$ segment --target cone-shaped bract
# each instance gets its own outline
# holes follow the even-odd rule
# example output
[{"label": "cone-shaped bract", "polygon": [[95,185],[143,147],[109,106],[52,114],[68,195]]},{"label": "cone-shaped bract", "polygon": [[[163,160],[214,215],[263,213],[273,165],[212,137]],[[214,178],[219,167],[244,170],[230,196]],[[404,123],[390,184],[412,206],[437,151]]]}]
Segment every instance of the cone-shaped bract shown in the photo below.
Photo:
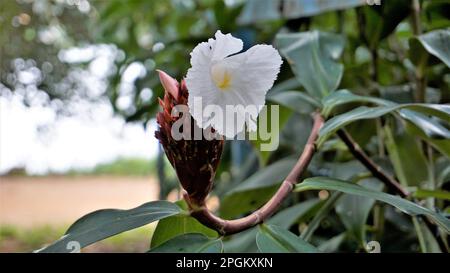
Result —
[{"label": "cone-shaped bract", "polygon": [[[213,185],[213,180],[219,163],[223,148],[224,141],[215,139],[209,140],[203,138],[200,140],[194,140],[194,130],[199,129],[193,119],[190,115],[177,117],[171,115],[173,108],[177,105],[187,105],[188,97],[188,91],[183,80],[180,84],[164,72],[159,71],[161,82],[166,92],[163,99],[158,100],[163,110],[157,114],[157,122],[159,126],[158,130],[155,132],[155,136],[162,145],[167,156],[170,162],[174,168],[181,184],[188,194],[191,203],[197,205],[203,205],[205,199],[211,190]],[[191,128],[182,128],[182,130],[190,130],[192,140],[175,140],[171,133],[172,125],[179,119],[187,118],[191,119]]]}]

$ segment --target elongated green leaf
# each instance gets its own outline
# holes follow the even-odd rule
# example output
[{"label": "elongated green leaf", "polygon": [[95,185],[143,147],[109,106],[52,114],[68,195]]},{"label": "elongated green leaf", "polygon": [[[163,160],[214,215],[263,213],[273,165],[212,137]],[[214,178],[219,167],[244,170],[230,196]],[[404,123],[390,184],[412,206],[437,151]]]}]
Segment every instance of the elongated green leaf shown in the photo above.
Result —
[{"label": "elongated green leaf", "polygon": [[241,183],[235,188],[226,194],[221,204],[220,215],[225,218],[232,218],[259,207],[265,203],[276,190],[278,186],[284,179],[295,164],[296,159],[292,158],[285,158],[268,166],[251,176]]},{"label": "elongated green leaf", "polygon": [[[330,211],[334,208],[337,201],[343,195],[339,191],[331,194],[327,200],[323,203],[314,215],[312,219],[308,224],[307,228],[301,232],[301,238],[309,242],[314,233],[319,227],[321,222],[329,215]],[[345,180],[349,180],[357,182],[360,178],[358,177],[367,169],[358,161],[354,160],[349,162],[341,163],[333,163],[330,167],[330,176],[340,179]]]},{"label": "elongated green leaf", "polygon": [[329,0],[325,1],[317,0],[246,0],[244,8],[238,20],[242,24],[246,24],[284,18],[294,18],[307,17],[334,10],[346,9],[366,4],[366,0]]},{"label": "elongated green leaf", "polygon": [[[450,139],[450,131],[436,120],[435,118],[431,118],[421,113],[407,109],[402,109],[398,111],[402,118],[412,123],[420,129],[424,134],[433,139]],[[435,114],[435,116],[440,117],[441,112],[427,111],[431,109],[424,110],[427,108],[421,108],[420,110],[426,113],[430,113],[431,115]],[[450,116],[441,116],[445,120],[450,120]],[[412,109],[415,107],[411,107]]]},{"label": "elongated green leaf", "polygon": [[223,245],[221,239],[211,239],[202,234],[192,233],[184,234],[173,238],[167,241],[155,248],[153,248],[148,252],[157,253],[221,253],[223,250]]},{"label": "elongated green leaf", "polygon": [[[186,213],[187,214],[180,214],[168,217],[160,220],[156,228],[153,233],[151,244],[152,248],[156,247],[169,240],[177,236],[182,234],[193,233],[197,233],[202,234],[210,238],[217,238],[218,234],[217,232],[203,225],[194,218],[190,216]],[[183,210],[187,210],[187,206],[184,200],[182,200],[177,202],[177,205]]]},{"label": "elongated green leaf", "polygon": [[[322,99],[323,108],[322,112],[324,116],[328,116],[336,106],[348,103],[360,102],[365,103],[372,103],[379,106],[394,106],[405,105],[405,107],[410,109],[403,109],[399,110],[400,115],[404,118],[411,121],[424,130],[420,123],[432,123],[431,126],[440,127],[438,123],[434,122],[427,117],[418,113],[419,112],[423,114],[437,117],[448,122],[450,121],[450,105],[442,104],[398,104],[392,101],[368,96],[362,96],[354,94],[348,90],[339,90]],[[431,132],[426,135],[430,135],[434,128],[430,128]]]},{"label": "elongated green leaf", "polygon": [[276,94],[267,97],[267,100],[277,103],[286,107],[298,113],[303,114],[308,114],[312,112],[321,106],[319,102],[305,93],[297,91],[287,91]]},{"label": "elongated green leaf", "polygon": [[374,191],[353,183],[325,177],[315,177],[306,179],[301,183],[296,185],[295,191],[320,190],[333,190],[365,197],[368,198],[372,198],[387,203],[412,216],[421,215],[428,216],[448,233],[450,233],[450,220],[439,214],[402,198],[381,192]]},{"label": "elongated green leaf", "polygon": [[405,127],[406,131],[410,134],[418,136],[425,141],[431,145],[437,150],[441,153],[449,158],[450,158],[450,141],[447,139],[436,139],[432,138],[427,135],[416,125],[412,123],[407,123]]},{"label": "elongated green leaf", "polygon": [[348,103],[358,102],[371,103],[378,105],[382,105],[385,106],[393,103],[383,99],[367,96],[357,95],[348,90],[344,89],[342,90],[338,90],[329,95],[322,99],[323,108],[322,112],[324,116],[328,116],[336,106]]},{"label": "elongated green leaf", "polygon": [[417,37],[418,39],[429,53],[440,59],[443,62],[450,68],[450,29],[440,29],[423,34]]},{"label": "elongated green leaf", "polygon": [[[376,118],[392,112],[406,108],[417,111],[433,114],[443,118],[448,118],[450,114],[450,106],[446,105],[428,104],[396,104],[392,105],[373,107],[362,106],[340,115],[338,115],[328,120],[321,129],[319,135],[317,142],[319,146],[335,132],[348,124],[357,120],[370,119]],[[450,131],[442,126],[437,129],[441,130],[443,135],[440,137],[446,138],[450,138]],[[412,115],[409,111],[402,115]],[[437,131],[436,126],[427,124],[422,126],[434,126]],[[428,131],[424,131],[426,134]]]},{"label": "elongated green leaf", "polygon": [[136,208],[128,210],[110,209],[99,210],[86,215],[79,219],[71,226],[63,237],[51,245],[40,250],[37,252],[69,252],[73,249],[68,247],[72,241],[82,248],[86,246],[114,235],[126,231],[136,228],[161,219],[178,214],[182,211],[177,205],[166,201],[154,201],[142,205]]},{"label": "elongated green leaf", "polygon": [[325,140],[326,140],[339,129],[354,121],[358,120],[367,119],[371,119],[379,117],[398,109],[398,106],[388,106],[386,107],[382,106],[369,108],[371,107],[362,106],[353,110],[340,115],[334,117],[325,122],[319,133],[319,136],[317,142],[318,146],[321,146]]},{"label": "elongated green leaf", "polygon": [[[281,211],[276,214],[267,221],[268,224],[277,226],[284,229],[289,229],[293,225],[311,213],[317,207],[320,202],[320,199],[310,199],[292,206]],[[257,249],[255,240],[257,229],[256,227],[248,230],[235,235],[234,235],[232,239],[224,242],[225,252],[256,252]]]},{"label": "elongated green leaf", "polygon": [[286,229],[288,229],[296,223],[298,223],[300,219],[307,218],[311,211],[312,211],[321,203],[320,199],[314,198],[316,199],[310,199],[297,204],[287,208],[279,212],[272,217],[267,221],[268,224],[273,225]]},{"label": "elongated green leaf", "polygon": [[417,235],[420,246],[423,253],[440,253],[442,252],[434,236],[427,226],[423,221],[418,221],[417,217],[413,217],[413,223],[416,230]]},{"label": "elongated green leaf", "polygon": [[[370,212],[375,202],[374,199],[367,198],[359,196],[349,195],[343,195],[336,203],[335,209],[346,228],[354,237],[358,242],[362,243],[366,243],[366,223]],[[381,191],[383,188],[383,184],[375,179],[363,179],[359,184],[362,186],[375,191]]]},{"label": "elongated green leaf", "polygon": [[389,126],[385,126],[386,146],[389,153],[389,157],[395,170],[396,175],[403,186],[411,186],[422,187],[429,180],[428,171],[428,163],[417,141],[413,136],[403,133],[394,134]]},{"label": "elongated green leaf", "polygon": [[274,85],[268,92],[267,95],[268,97],[281,93],[291,90],[296,90],[300,88],[301,86],[300,82],[294,77],[280,82],[275,84]]},{"label": "elongated green leaf", "polygon": [[436,184],[439,188],[440,187],[445,183],[450,180],[450,158],[442,157],[437,159],[434,165],[434,168],[436,176]]},{"label": "elongated green leaf", "polygon": [[264,225],[260,225],[256,238],[257,245],[260,252],[265,253],[312,253],[319,252],[318,249],[313,246],[294,234],[284,229],[274,225],[266,225],[262,224]]},{"label": "elongated green leaf", "polygon": [[319,245],[318,248],[321,252],[329,253],[336,252],[341,244],[343,243],[347,236],[348,235],[344,232],[340,234],[333,237],[327,241]]},{"label": "elongated green leaf", "polygon": [[343,71],[343,65],[335,61],[342,53],[344,45],[344,41],[341,36],[334,34],[315,31],[307,32],[289,34],[279,34],[276,38],[276,42],[279,47],[282,54],[288,61],[295,75],[302,85],[310,95],[316,98],[320,98],[324,97],[335,90],[338,86],[342,77]]}]

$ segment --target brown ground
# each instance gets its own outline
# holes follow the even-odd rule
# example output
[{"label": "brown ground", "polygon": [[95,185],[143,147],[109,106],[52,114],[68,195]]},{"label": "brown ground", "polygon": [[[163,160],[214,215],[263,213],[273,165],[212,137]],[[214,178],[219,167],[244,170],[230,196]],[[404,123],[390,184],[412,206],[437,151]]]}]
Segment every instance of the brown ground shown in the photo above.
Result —
[{"label": "brown ground", "polygon": [[73,177],[53,177],[0,177],[0,225],[11,225],[23,227],[29,227],[45,225],[63,225],[70,224],[82,216],[95,210],[106,208],[112,208],[129,209],[158,198],[159,188],[154,179],[149,177]]}]

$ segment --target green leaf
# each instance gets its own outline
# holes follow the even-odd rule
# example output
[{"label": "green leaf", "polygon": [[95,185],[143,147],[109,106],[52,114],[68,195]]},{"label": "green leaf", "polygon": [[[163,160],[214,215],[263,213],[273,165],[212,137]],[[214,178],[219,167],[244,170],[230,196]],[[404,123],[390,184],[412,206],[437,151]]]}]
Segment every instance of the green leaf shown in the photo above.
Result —
[{"label": "green leaf", "polygon": [[[314,233],[319,227],[321,222],[329,215],[330,211],[334,208],[337,201],[342,195],[339,191],[331,194],[327,200],[320,207],[317,211],[312,219],[308,224],[307,228],[301,232],[301,238],[309,242]],[[347,161],[349,162],[341,163],[337,162],[329,165],[329,172],[330,176],[340,179],[345,180],[349,180],[357,182],[360,178],[363,173],[367,171],[365,167],[357,160]]]},{"label": "green leaf", "polygon": [[339,248],[339,247],[345,240],[347,236],[348,235],[344,232],[340,234],[333,237],[327,241],[322,243],[318,246],[319,251],[326,253],[331,253],[336,252]]},{"label": "green leaf", "polygon": [[39,252],[69,252],[73,249],[67,247],[70,242],[76,242],[80,244],[81,248],[119,233],[127,231],[150,223],[155,221],[181,213],[181,209],[175,204],[165,201],[153,201],[129,210],[109,209],[99,210],[86,215],[76,221],[60,239],[52,244],[38,251]]},{"label": "green leaf", "polygon": [[414,186],[419,187],[424,185],[429,180],[428,171],[428,163],[423,153],[419,144],[413,136],[404,133],[394,134],[389,126],[385,126],[386,146],[389,153],[389,157],[395,170],[396,175],[403,186]]},{"label": "green leaf", "polygon": [[[285,229],[289,229],[293,225],[311,213],[317,207],[320,202],[320,199],[310,199],[294,205],[283,210],[277,213],[267,221],[268,224],[275,225]],[[225,242],[225,252],[255,252],[256,250],[255,238],[257,230],[257,228],[253,228],[248,230],[235,235],[234,235],[232,239]]]},{"label": "green leaf", "polygon": [[263,253],[314,253],[319,252],[318,249],[313,246],[294,234],[289,231],[274,225],[267,225],[261,224],[256,237],[256,241],[259,251]]},{"label": "green leaf", "polygon": [[415,217],[413,217],[412,220],[418,237],[419,243],[421,247],[422,253],[442,253],[442,252],[436,239],[432,233],[428,228],[426,224]]},{"label": "green leaf", "polygon": [[440,187],[450,180],[450,158],[442,157],[441,157],[436,160],[434,165],[433,167],[435,172],[436,178],[436,185]]},{"label": "green leaf", "polygon": [[221,239],[211,239],[202,234],[191,233],[187,234],[184,234],[173,238],[167,241],[155,248],[153,248],[148,252],[155,253],[219,253],[223,252],[223,245]]},{"label": "green leaf", "polygon": [[291,1],[283,0],[247,0],[245,3],[244,9],[238,20],[242,24],[247,24],[271,20],[275,20],[283,18],[294,18],[309,17],[329,11],[338,10],[342,10],[366,4],[366,0],[329,0],[325,1],[317,0],[289,0]]},{"label": "green leaf", "polygon": [[267,100],[277,103],[286,107],[298,113],[303,114],[309,114],[315,111],[315,109],[320,108],[321,106],[320,102],[305,93],[298,91],[287,91],[279,93],[272,95],[268,95]]},{"label": "green leaf", "polygon": [[278,34],[276,38],[276,42],[282,54],[287,60],[297,78],[311,96],[319,99],[334,91],[338,86],[342,77],[343,71],[343,65],[336,61],[342,53],[344,46],[344,39],[340,36],[336,34],[314,31],[307,32],[286,34]]},{"label": "green leaf", "polygon": [[[392,104],[392,105],[373,107],[362,106],[345,113],[335,116],[327,121],[320,130],[319,137],[317,141],[319,147],[333,134],[338,130],[350,123],[358,120],[371,119],[379,117],[397,110],[401,110],[404,108],[408,108],[412,110],[435,115],[441,118],[446,118],[443,120],[449,120],[450,116],[450,105],[426,104]],[[440,137],[445,138],[450,138],[450,131],[442,126],[439,127],[435,124],[426,123],[428,124],[422,124],[421,126],[433,127],[433,133],[440,129]],[[420,119],[420,122],[425,122],[424,117],[411,111],[404,112],[400,112],[401,116],[410,120],[415,120]],[[425,134],[430,131],[423,129]]]},{"label": "green leaf", "polygon": [[[335,209],[337,214],[346,228],[355,239],[360,243],[365,244],[366,240],[366,223],[371,210],[375,202],[374,199],[367,198],[359,196],[349,195],[344,195],[336,202]],[[359,184],[362,186],[375,191],[381,191],[384,185],[375,179],[374,178],[362,180]]]},{"label": "green leaf", "polygon": [[423,46],[429,53],[438,58],[443,62],[450,68],[450,29],[440,29],[423,34],[417,37]]},{"label": "green leaf", "polygon": [[446,127],[439,123],[436,119],[430,118],[422,114],[410,110],[404,109],[399,111],[400,116],[406,120],[412,123],[416,126],[428,137],[432,139],[450,139],[450,131]]},{"label": "green leaf", "polygon": [[449,158],[450,158],[450,141],[447,139],[435,139],[428,136],[416,125],[413,123],[407,123],[405,127],[406,131],[410,134],[418,136],[425,141],[431,145],[437,150],[441,153]]},{"label": "green leaf", "polygon": [[[328,116],[336,106],[348,103],[360,102],[365,103],[372,103],[379,106],[403,106],[412,110],[404,109],[399,110],[400,115],[404,118],[409,120],[422,128],[420,124],[422,122],[432,123],[428,117],[423,115],[430,115],[437,117],[445,121],[450,121],[450,105],[442,104],[398,104],[392,101],[368,96],[362,96],[354,94],[348,90],[339,90],[322,99],[323,108],[322,112],[324,116]],[[431,125],[437,127],[440,125],[435,122]],[[425,114],[421,115],[417,112]],[[440,133],[445,135],[447,133]]]},{"label": "green leaf", "polygon": [[274,84],[274,86],[268,91],[267,95],[268,97],[284,92],[291,90],[295,90],[300,88],[301,86],[300,82],[297,80],[298,79],[294,77]]},{"label": "green leaf", "polygon": [[[186,214],[180,214],[172,216],[163,219],[159,221],[156,228],[153,233],[151,244],[152,248],[156,247],[169,240],[179,235],[189,233],[197,233],[202,234],[210,238],[217,238],[218,234],[217,232],[205,226],[199,222],[194,218]],[[187,210],[187,206],[184,200],[176,202],[182,210]]]},{"label": "green leaf", "polygon": [[323,108],[322,112],[325,117],[329,115],[336,106],[348,103],[359,102],[369,103],[373,103],[377,105],[385,105],[392,104],[392,102],[378,98],[367,96],[362,96],[354,94],[348,90],[344,89],[342,90],[338,90],[322,99]]},{"label": "green leaf", "polygon": [[333,190],[365,197],[368,198],[372,198],[387,203],[412,216],[422,215],[424,216],[428,216],[448,233],[450,233],[450,220],[439,214],[416,204],[410,201],[401,198],[397,196],[390,195],[383,192],[379,192],[368,189],[356,184],[331,178],[323,177],[315,177],[306,179],[301,183],[296,185],[295,191],[300,192],[310,190]]},{"label": "green leaf", "polygon": [[370,119],[376,118],[396,110],[399,106],[392,106],[382,107],[384,106],[376,107],[370,107],[362,106],[355,109],[340,115],[338,115],[326,121],[322,128],[320,129],[319,136],[317,141],[317,145],[321,146],[325,140],[326,140],[338,130],[348,124],[357,120]]},{"label": "green leaf", "polygon": [[220,214],[223,218],[231,218],[258,208],[266,202],[272,195],[275,192],[279,185],[285,178],[295,164],[297,160],[293,158],[285,158],[268,166],[257,172],[238,185],[238,186],[225,195],[221,203]]},{"label": "green leaf", "polygon": [[315,198],[313,199],[305,200],[300,203],[296,204],[281,211],[276,214],[267,221],[268,224],[275,225],[284,229],[288,229],[295,224],[299,222],[299,220],[303,219],[304,217],[307,218],[311,211],[318,207],[318,206],[322,201],[319,199]]}]

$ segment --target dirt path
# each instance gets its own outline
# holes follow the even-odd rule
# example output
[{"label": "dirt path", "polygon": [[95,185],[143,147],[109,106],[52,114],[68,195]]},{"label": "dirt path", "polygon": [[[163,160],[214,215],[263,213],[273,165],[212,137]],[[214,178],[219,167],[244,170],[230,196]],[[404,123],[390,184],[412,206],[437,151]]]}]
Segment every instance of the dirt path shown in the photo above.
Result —
[{"label": "dirt path", "polygon": [[158,196],[159,188],[154,179],[149,177],[65,177],[0,177],[0,225],[11,225],[23,227],[30,227],[42,225],[64,225],[72,223],[80,217],[95,210],[106,208],[114,208],[127,209],[135,207],[149,201],[156,200]]}]

